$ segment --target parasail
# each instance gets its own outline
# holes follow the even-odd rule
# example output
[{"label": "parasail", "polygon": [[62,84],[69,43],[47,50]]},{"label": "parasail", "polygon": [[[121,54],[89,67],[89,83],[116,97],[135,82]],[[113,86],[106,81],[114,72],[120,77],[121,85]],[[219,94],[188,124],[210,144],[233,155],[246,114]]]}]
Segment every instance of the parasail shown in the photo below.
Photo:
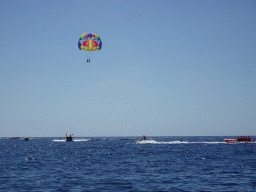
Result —
[{"label": "parasail", "polygon": [[84,34],[80,37],[80,38],[78,42],[78,47],[80,50],[83,49],[86,51],[93,51],[100,50],[102,46],[102,44],[101,40],[99,36],[93,33],[86,33]]}]

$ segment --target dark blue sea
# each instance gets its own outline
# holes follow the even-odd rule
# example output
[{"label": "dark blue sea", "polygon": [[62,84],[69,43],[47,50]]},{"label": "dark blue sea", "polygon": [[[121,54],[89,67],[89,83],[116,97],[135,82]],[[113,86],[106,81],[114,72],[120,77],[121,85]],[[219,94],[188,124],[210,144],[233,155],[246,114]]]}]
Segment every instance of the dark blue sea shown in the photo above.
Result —
[{"label": "dark blue sea", "polygon": [[65,142],[63,138],[32,138],[28,141],[24,141],[24,138],[16,139],[0,138],[0,191],[95,191],[190,191],[256,191],[256,143],[227,144],[223,142],[223,138],[236,138],[234,137],[148,137],[146,141],[138,142],[138,137],[97,137],[85,138],[75,138],[75,142]]}]

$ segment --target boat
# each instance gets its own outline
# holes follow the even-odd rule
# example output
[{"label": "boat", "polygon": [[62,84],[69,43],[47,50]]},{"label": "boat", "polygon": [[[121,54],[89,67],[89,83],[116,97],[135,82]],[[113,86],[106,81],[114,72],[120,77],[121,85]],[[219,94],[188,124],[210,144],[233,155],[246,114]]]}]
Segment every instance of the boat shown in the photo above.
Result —
[{"label": "boat", "polygon": [[[70,133],[66,133],[66,135],[65,140],[68,141],[73,141],[73,137],[71,136],[74,134]],[[68,137],[68,135],[69,135],[69,136]]]},{"label": "boat", "polygon": [[25,141],[28,141],[30,139],[27,137],[25,137]]},{"label": "boat", "polygon": [[20,139],[20,137],[11,137],[8,139]]},{"label": "boat", "polygon": [[243,136],[239,137],[236,139],[225,139],[223,140],[227,143],[251,143],[256,142],[250,138],[252,137],[246,137],[244,136],[242,137]]}]

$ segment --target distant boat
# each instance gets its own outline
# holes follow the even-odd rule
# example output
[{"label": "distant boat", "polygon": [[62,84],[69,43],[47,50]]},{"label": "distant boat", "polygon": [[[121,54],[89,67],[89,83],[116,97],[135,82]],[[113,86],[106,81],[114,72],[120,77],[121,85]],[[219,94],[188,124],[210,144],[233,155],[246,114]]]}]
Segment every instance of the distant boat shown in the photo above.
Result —
[{"label": "distant boat", "polygon": [[20,139],[20,137],[11,137],[8,139]]},{"label": "distant boat", "polygon": [[27,137],[25,137],[25,141],[28,141],[30,139]]},{"label": "distant boat", "polygon": [[68,141],[73,141],[73,137],[71,136],[74,134],[70,133],[66,133],[66,135],[65,140]]},{"label": "distant boat", "polygon": [[250,138],[252,137],[246,137],[244,136],[242,137],[243,136],[239,137],[236,139],[225,139],[223,140],[227,143],[249,143],[256,142]]}]

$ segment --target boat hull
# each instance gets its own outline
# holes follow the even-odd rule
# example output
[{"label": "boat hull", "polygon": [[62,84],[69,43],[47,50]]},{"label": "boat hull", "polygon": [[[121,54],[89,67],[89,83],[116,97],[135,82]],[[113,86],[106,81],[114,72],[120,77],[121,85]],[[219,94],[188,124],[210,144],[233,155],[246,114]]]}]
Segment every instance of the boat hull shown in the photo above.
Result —
[{"label": "boat hull", "polygon": [[223,140],[227,143],[251,143],[256,142],[254,140],[246,141],[238,141],[235,139],[225,139]]},{"label": "boat hull", "polygon": [[66,139],[65,137],[66,141],[73,141],[73,137],[66,137]]}]

